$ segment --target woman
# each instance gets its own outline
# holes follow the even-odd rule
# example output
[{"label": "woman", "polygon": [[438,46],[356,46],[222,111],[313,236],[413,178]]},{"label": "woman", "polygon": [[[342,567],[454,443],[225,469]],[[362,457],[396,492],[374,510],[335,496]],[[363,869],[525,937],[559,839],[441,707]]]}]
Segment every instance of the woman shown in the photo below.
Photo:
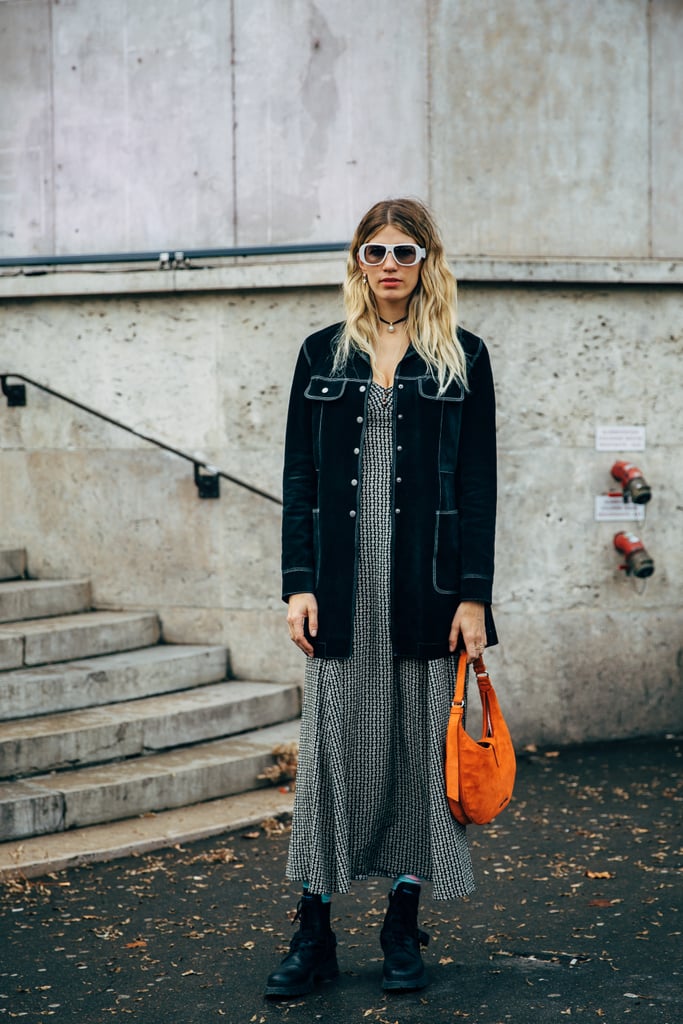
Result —
[{"label": "woman", "polygon": [[421,202],[405,199],[379,202],[362,218],[351,244],[344,290],[347,319],[307,338],[299,355],[291,391],[285,447],[283,535],[283,590],[291,639],[308,656],[295,802],[287,875],[303,884],[299,928],[281,965],[268,979],[266,996],[292,996],[311,991],[315,982],[338,974],[335,937],[329,926],[331,893],[348,891],[350,880],[377,875],[395,878],[380,939],[384,953],[383,988],[394,990],[420,989],[428,983],[419,948],[428,941],[416,922],[421,880],[431,879],[434,899],[462,898],[475,887],[464,828],[451,817],[444,790],[444,745],[454,682],[454,652],[464,646],[470,661],[497,640],[491,615],[496,487],[495,406],[489,358],[483,341],[455,325],[455,285],[433,219]]}]

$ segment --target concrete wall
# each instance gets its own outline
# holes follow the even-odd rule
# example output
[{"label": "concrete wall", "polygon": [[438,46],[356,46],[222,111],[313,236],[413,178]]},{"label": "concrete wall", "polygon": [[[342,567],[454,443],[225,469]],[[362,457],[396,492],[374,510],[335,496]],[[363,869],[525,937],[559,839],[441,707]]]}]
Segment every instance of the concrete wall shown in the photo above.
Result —
[{"label": "concrete wall", "polygon": [[344,240],[378,194],[414,193],[432,202],[453,255],[682,257],[683,229],[675,207],[683,185],[681,106],[670,101],[682,92],[683,7],[678,0],[379,0],[194,0],[60,0],[0,0],[0,256]]},{"label": "concrete wall", "polygon": [[[520,742],[560,742],[672,730],[683,725],[682,527],[683,483],[680,472],[683,432],[680,410],[681,288],[472,284],[461,287],[462,323],[488,338],[498,387],[501,486],[495,607],[502,643],[489,659]],[[279,508],[224,482],[220,501],[199,501],[186,465],[29,389],[26,409],[0,408],[0,517],[3,543],[27,545],[31,572],[41,576],[92,574],[98,605],[160,608],[167,639],[221,641],[229,645],[238,675],[301,679],[303,660],[288,640],[279,590]],[[309,287],[154,295],[8,300],[2,306],[5,328],[0,339],[0,367],[21,370],[166,441],[203,453],[224,469],[279,495],[282,436],[290,375],[299,342],[311,330],[341,315],[338,288]],[[654,490],[645,525],[637,527],[657,565],[643,592],[621,571],[611,540],[619,525],[593,521],[593,498],[613,485],[608,470],[618,453],[595,452],[595,426],[614,423],[643,424],[647,431],[647,449],[636,456]]]}]

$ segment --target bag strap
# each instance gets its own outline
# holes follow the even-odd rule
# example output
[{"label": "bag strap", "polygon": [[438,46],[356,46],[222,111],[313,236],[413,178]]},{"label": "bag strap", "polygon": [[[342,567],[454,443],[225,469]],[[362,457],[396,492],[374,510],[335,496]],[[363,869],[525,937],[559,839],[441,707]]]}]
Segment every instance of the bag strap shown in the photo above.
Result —
[{"label": "bag strap", "polygon": [[[459,657],[456,679],[455,689],[452,706],[457,707],[464,707],[464,701],[465,683],[467,668],[467,655],[465,651],[461,651]],[[492,688],[491,680],[482,657],[480,656],[474,660],[473,665],[476,676],[479,689],[481,695]]]},{"label": "bag strap", "polygon": [[457,669],[455,690],[452,703],[452,707],[464,707],[464,699],[465,683],[467,668],[467,656],[465,651],[461,651],[459,657],[458,665]]}]

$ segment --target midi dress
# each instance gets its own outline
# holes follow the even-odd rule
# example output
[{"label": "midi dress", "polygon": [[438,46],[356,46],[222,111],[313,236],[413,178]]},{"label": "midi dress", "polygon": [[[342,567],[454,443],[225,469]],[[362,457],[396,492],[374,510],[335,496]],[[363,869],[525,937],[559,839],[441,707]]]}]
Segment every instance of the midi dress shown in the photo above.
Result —
[{"label": "midi dress", "polygon": [[363,445],[357,583],[351,658],[307,658],[292,830],[286,871],[288,878],[307,882],[312,893],[347,893],[351,880],[411,873],[431,882],[434,899],[464,897],[475,888],[465,829],[451,816],[445,792],[444,773],[445,739],[455,679],[454,656],[428,660],[396,658],[392,651],[391,614],[393,390],[373,382],[369,388],[366,427]]}]

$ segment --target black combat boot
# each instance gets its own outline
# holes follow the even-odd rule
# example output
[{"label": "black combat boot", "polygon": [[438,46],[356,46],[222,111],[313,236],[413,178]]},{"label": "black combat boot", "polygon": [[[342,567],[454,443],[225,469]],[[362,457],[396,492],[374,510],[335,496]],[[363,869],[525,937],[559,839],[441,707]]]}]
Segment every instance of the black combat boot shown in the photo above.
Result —
[{"label": "black combat boot", "polygon": [[427,946],[430,937],[416,925],[420,891],[419,886],[401,882],[394,890],[389,891],[389,905],[380,935],[380,942],[384,952],[383,983],[383,990],[414,990],[424,988],[428,983],[428,977],[421,958],[420,945]]},{"label": "black combat boot", "polygon": [[335,978],[339,973],[336,955],[336,937],[330,926],[330,902],[323,902],[320,895],[304,895],[298,905],[295,920],[299,920],[300,924],[290,943],[290,949],[278,968],[269,976],[264,995],[274,997],[288,997],[305,994],[312,991],[316,982]]}]

